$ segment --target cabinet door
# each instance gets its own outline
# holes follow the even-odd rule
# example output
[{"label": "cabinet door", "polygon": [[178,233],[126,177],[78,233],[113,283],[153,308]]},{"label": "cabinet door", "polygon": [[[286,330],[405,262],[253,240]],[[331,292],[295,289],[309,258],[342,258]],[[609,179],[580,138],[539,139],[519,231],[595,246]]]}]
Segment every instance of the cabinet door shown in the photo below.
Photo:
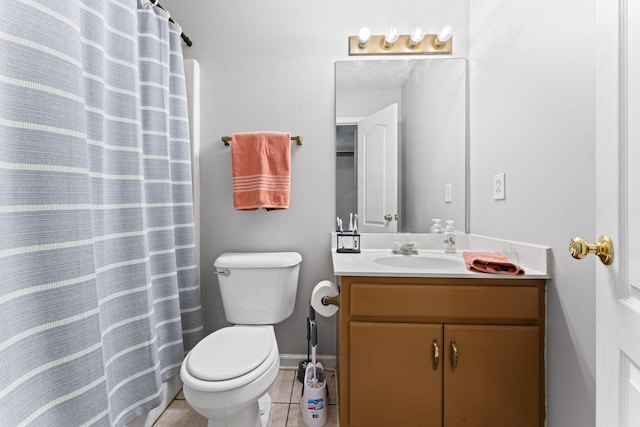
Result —
[{"label": "cabinet door", "polygon": [[[442,426],[442,325],[427,325],[423,324],[350,322],[350,427],[414,427],[418,426],[437,427]],[[434,366],[434,339],[440,362]]]},{"label": "cabinet door", "polygon": [[541,425],[540,414],[540,395],[541,379],[540,375],[539,329],[535,326],[485,326],[445,325],[444,329],[445,357],[443,369],[444,373],[444,427],[466,426],[483,427],[537,427]]}]

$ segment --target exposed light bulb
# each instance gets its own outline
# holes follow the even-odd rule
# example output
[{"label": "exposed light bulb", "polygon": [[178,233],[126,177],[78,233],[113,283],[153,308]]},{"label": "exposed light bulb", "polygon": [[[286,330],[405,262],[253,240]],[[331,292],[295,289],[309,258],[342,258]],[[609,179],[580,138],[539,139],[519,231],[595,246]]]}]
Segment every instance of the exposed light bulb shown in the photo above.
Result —
[{"label": "exposed light bulb", "polygon": [[370,28],[364,27],[360,29],[358,36],[358,44],[360,48],[364,48],[368,41],[370,37],[371,33],[369,29]]},{"label": "exposed light bulb", "polygon": [[424,39],[425,35],[424,31],[419,27],[418,26],[410,36],[410,47],[414,47],[416,46]]},{"label": "exposed light bulb", "polygon": [[443,44],[452,38],[453,32],[451,27],[447,25],[437,34],[436,40],[438,44]]},{"label": "exposed light bulb", "polygon": [[398,32],[395,27],[391,27],[385,35],[385,47],[387,48],[389,47],[398,40],[399,36]]}]

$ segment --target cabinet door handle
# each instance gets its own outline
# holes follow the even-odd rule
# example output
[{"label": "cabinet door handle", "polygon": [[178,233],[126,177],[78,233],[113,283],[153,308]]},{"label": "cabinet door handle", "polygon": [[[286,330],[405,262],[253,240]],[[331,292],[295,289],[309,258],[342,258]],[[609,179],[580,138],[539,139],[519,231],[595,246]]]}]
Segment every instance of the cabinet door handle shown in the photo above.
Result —
[{"label": "cabinet door handle", "polygon": [[451,369],[453,372],[457,368],[458,360],[458,352],[456,344],[455,339],[452,338],[450,343],[451,347]]},{"label": "cabinet door handle", "polygon": [[440,355],[438,344],[436,338],[434,338],[432,343],[433,349],[433,370],[435,371],[437,370],[439,365]]}]

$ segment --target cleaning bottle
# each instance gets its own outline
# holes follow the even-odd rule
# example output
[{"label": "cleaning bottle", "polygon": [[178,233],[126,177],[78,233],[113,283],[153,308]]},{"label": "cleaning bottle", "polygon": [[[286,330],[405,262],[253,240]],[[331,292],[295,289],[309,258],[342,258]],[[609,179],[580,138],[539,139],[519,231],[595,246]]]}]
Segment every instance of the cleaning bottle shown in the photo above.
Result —
[{"label": "cleaning bottle", "polygon": [[432,221],[433,221],[433,225],[430,228],[430,233],[433,234],[441,234],[443,233],[441,223],[441,219],[433,218]]},{"label": "cleaning bottle", "polygon": [[455,231],[453,226],[454,220],[447,220],[446,222],[447,224],[444,231],[444,252],[449,253],[456,253],[456,238]]}]

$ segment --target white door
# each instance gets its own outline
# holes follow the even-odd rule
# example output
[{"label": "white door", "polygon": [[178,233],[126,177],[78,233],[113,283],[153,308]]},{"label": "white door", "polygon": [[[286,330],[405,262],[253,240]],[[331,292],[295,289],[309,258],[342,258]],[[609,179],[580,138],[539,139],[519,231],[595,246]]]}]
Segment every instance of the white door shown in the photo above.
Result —
[{"label": "white door", "polygon": [[613,263],[608,267],[597,261],[596,274],[596,427],[640,427],[640,3],[636,0],[596,0],[597,31],[596,42],[596,183],[597,208],[596,213],[596,234],[605,233],[612,235],[615,252]]},{"label": "white door", "polygon": [[357,175],[359,227],[359,232],[397,232],[398,206],[397,188],[398,172],[398,106],[394,103],[374,113],[358,122],[357,165]]}]

